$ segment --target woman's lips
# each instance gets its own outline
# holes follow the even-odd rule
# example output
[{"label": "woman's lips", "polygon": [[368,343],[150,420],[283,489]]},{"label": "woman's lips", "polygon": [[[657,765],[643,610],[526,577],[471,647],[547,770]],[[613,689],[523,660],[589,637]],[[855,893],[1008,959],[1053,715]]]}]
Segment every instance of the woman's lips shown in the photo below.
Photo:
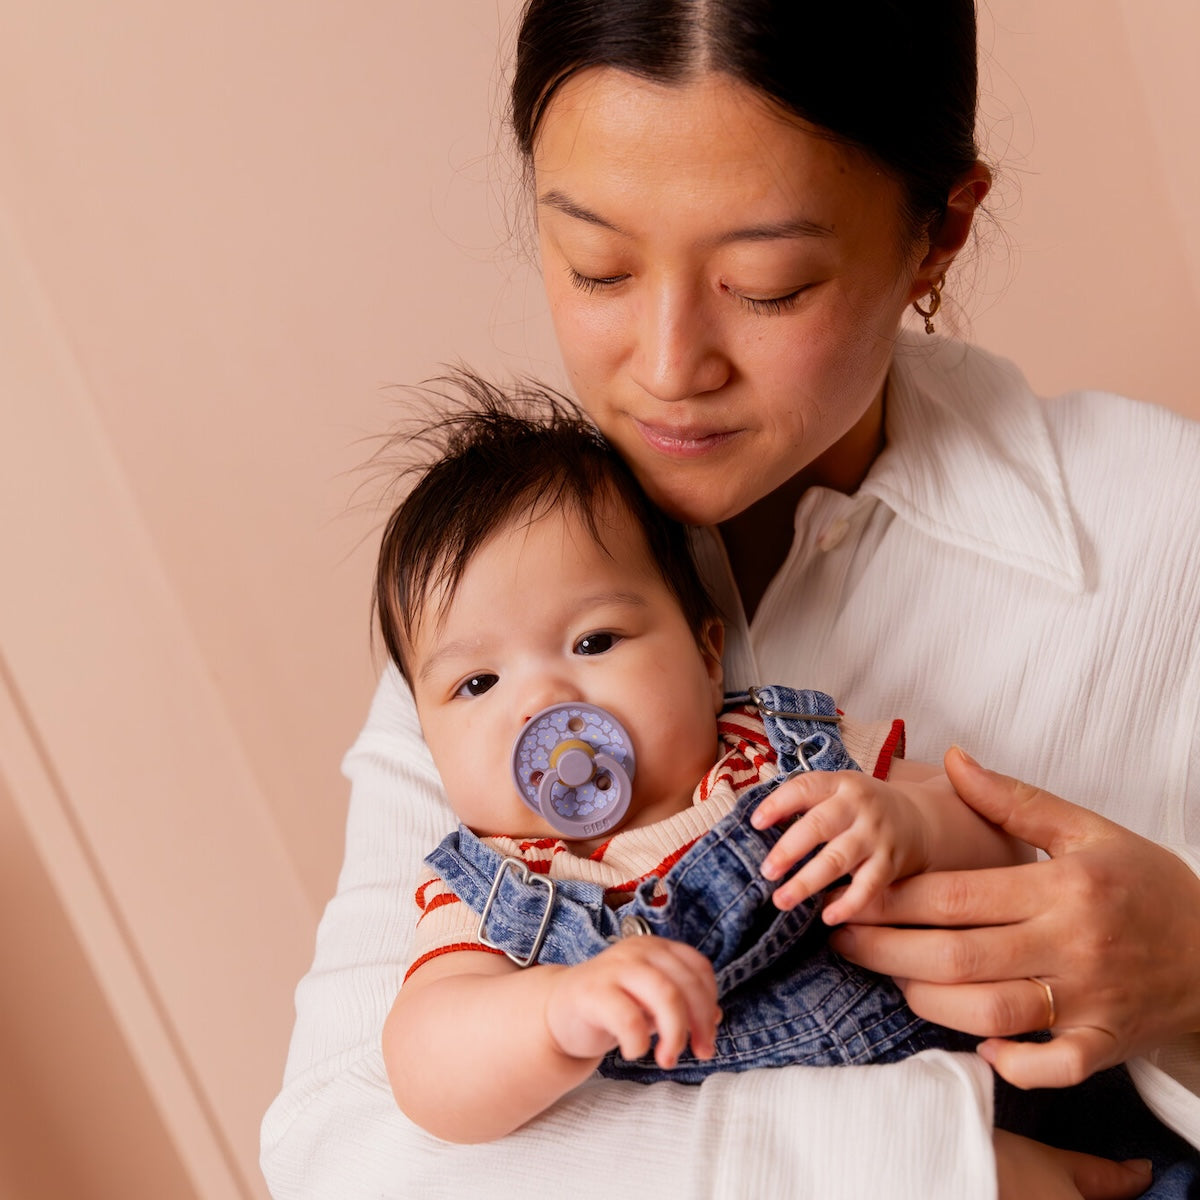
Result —
[{"label": "woman's lips", "polygon": [[736,431],[716,431],[697,429],[675,429],[646,423],[635,419],[634,423],[645,441],[652,448],[662,454],[674,457],[685,458],[700,457],[725,444],[736,436]]}]

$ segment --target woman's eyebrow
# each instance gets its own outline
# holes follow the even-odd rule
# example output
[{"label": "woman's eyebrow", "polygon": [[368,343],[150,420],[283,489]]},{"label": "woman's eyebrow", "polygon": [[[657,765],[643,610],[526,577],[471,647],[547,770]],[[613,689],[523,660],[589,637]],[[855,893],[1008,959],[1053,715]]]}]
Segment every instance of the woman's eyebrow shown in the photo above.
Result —
[{"label": "woman's eyebrow", "polygon": [[719,236],[716,240],[720,244],[742,241],[758,241],[814,237],[825,238],[835,236],[832,228],[804,218],[798,217],[778,222],[770,222],[729,231]]},{"label": "woman's eyebrow", "polygon": [[[834,236],[833,228],[802,217],[795,217],[776,222],[766,222],[723,232],[712,239],[712,244],[719,245],[745,241],[765,241],[816,237],[825,238]],[[558,189],[550,189],[539,196],[539,203],[573,218],[606,229],[623,236],[627,236],[622,228],[575,201]]]},{"label": "woman's eyebrow", "polygon": [[552,208],[570,217],[590,223],[620,234],[625,233],[619,227],[576,202],[557,189],[551,189],[539,196],[539,204]]}]

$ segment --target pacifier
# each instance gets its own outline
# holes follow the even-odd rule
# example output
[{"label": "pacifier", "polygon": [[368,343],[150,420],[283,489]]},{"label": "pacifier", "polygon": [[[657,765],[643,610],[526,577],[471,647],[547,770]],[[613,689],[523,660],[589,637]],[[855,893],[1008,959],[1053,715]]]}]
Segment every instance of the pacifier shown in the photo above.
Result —
[{"label": "pacifier", "polygon": [[573,838],[594,837],[611,831],[624,817],[631,799],[635,762],[632,740],[616,718],[602,708],[584,703],[566,703],[544,708],[528,721],[517,738],[512,752],[512,776],[523,802],[561,834]]}]

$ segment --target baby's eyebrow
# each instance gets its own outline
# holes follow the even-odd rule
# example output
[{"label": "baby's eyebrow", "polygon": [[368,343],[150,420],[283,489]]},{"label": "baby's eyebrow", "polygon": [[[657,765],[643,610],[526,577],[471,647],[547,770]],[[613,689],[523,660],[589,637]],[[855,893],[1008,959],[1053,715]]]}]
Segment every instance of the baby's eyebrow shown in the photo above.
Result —
[{"label": "baby's eyebrow", "polygon": [[[482,655],[484,651],[482,643],[479,639],[462,638],[445,642],[432,651],[429,656],[416,672],[416,678],[424,683],[444,662],[460,658],[466,659]],[[646,608],[650,605],[647,597],[637,592],[618,590],[612,590],[582,595],[570,605],[574,613],[581,615],[591,610],[618,607]]]},{"label": "baby's eyebrow", "polygon": [[467,658],[480,653],[481,647],[479,642],[466,639],[457,639],[443,644],[434,649],[417,672],[417,678],[425,682],[443,662],[458,657]]},{"label": "baby's eyebrow", "polygon": [[582,614],[591,609],[610,607],[625,607],[646,608],[649,604],[648,599],[640,593],[623,591],[607,591],[591,594],[587,594],[579,598],[574,607],[577,612]]}]

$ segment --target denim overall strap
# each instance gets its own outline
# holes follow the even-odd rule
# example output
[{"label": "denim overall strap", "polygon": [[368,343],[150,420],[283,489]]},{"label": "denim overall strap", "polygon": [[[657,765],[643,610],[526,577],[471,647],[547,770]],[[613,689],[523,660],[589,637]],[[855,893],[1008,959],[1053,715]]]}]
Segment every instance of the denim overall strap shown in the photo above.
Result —
[{"label": "denim overall strap", "polygon": [[[481,917],[481,941],[505,952],[521,966],[536,962],[569,965],[586,960],[603,949],[620,934],[620,917],[604,903],[604,888],[599,885],[538,875],[517,859],[507,859],[463,826],[448,836],[424,859],[463,902]],[[517,869],[505,869],[506,862]]]},{"label": "denim overall strap", "polygon": [[657,896],[658,878],[643,881],[632,900],[614,911],[604,904],[602,887],[530,874],[527,865],[505,858],[462,826],[425,859],[449,887],[481,917],[481,939],[524,967],[538,961],[571,965],[589,958],[626,931],[651,932],[693,945],[713,962],[721,992],[734,987],[791,947],[805,934],[821,907],[819,896],[784,914],[768,902],[777,884],[762,878],[761,863],[782,832],[777,826],[757,831],[747,818],[763,797],[796,771],[858,769],[840,740],[836,707],[830,696],[816,691],[770,686],[727,697],[727,704],[755,703],[762,712],[765,730],[779,761],[779,775],[747,790],[731,812],[704,834],[668,873]]},{"label": "denim overall strap", "polygon": [[747,789],[728,814],[696,841],[663,878],[644,880],[631,900],[614,911],[604,906],[602,887],[548,879],[530,874],[525,863],[506,859],[464,829],[449,838],[426,860],[474,911],[483,913],[488,942],[524,966],[532,962],[579,963],[604,949],[616,936],[650,932],[691,944],[713,961],[724,1018],[718,1029],[716,1058],[701,1063],[686,1049],[674,1069],[664,1072],[649,1055],[632,1063],[610,1053],[600,1065],[602,1075],[647,1082],[662,1078],[696,1083],[715,1071],[798,1063],[815,1065],[891,1061],[933,1046],[958,1048],[974,1041],[930,1025],[911,1014],[894,984],[844,961],[829,950],[817,896],[784,913],[769,900],[777,884],[761,877],[761,861],[783,834],[778,826],[756,831],[747,818],[763,797],[798,771],[858,769],[841,742],[833,700],[821,693],[771,686],[731,700],[757,703],[781,769],[774,778]]},{"label": "denim overall strap", "polygon": [[787,775],[799,770],[837,771],[862,769],[850,756],[842,741],[839,730],[841,718],[831,697],[822,692],[769,685],[727,698],[727,704],[745,700],[754,703],[762,716],[766,733],[778,757],[780,773]]},{"label": "denim overall strap", "polygon": [[[822,896],[812,897],[786,912],[777,911],[769,898],[781,881],[768,881],[761,875],[761,864],[784,830],[778,825],[759,830],[748,819],[763,797],[801,770],[859,770],[841,742],[836,706],[824,693],[773,686],[726,698],[729,705],[751,700],[763,715],[766,733],[778,758],[779,774],[748,789],[730,812],[701,837],[661,880],[644,880],[630,901],[616,911],[626,929],[633,917],[644,931],[687,943],[707,956],[717,972],[718,992],[722,996],[792,949],[809,931],[823,904]],[[824,929],[819,923],[813,934],[823,938]]]}]

